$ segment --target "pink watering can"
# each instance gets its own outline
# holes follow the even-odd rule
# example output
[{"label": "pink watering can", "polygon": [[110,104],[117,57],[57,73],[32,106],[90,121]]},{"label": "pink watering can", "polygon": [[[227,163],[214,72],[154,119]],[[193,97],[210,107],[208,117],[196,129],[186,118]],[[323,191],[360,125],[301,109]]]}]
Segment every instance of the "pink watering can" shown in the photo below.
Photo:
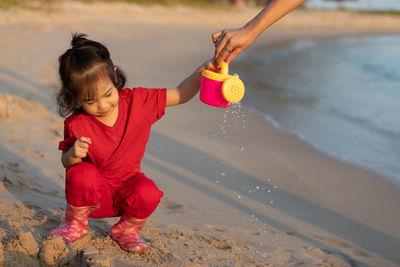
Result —
[{"label": "pink watering can", "polygon": [[240,101],[243,97],[245,92],[245,88],[243,83],[236,74],[232,75],[228,75],[228,66],[226,62],[222,62],[220,74],[212,71],[206,70],[202,73],[200,91],[200,100],[205,103],[212,106],[225,108],[230,106],[232,103],[236,103]]}]

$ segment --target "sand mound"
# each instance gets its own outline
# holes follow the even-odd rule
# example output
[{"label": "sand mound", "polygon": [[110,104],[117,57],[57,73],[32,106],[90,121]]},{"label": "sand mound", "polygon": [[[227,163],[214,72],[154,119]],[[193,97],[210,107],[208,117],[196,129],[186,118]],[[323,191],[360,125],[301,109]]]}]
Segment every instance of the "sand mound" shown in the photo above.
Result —
[{"label": "sand mound", "polygon": [[48,114],[48,110],[41,104],[32,102],[18,97],[7,94],[2,94],[0,97],[0,121],[12,121],[26,118],[30,115],[34,115],[36,117],[42,117]]}]

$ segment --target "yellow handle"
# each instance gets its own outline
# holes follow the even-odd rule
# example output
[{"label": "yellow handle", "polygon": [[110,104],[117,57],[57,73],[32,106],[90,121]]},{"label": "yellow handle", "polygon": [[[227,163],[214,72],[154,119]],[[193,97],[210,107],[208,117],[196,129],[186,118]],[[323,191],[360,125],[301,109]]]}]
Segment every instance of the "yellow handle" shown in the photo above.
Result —
[{"label": "yellow handle", "polygon": [[223,75],[228,75],[229,70],[228,65],[224,60],[221,65],[221,69],[220,73]]},{"label": "yellow handle", "polygon": [[220,72],[216,72],[208,70],[203,71],[202,75],[207,78],[217,81],[221,81],[222,82],[229,77],[228,73],[229,69],[228,70],[228,65],[226,62],[222,62]]}]

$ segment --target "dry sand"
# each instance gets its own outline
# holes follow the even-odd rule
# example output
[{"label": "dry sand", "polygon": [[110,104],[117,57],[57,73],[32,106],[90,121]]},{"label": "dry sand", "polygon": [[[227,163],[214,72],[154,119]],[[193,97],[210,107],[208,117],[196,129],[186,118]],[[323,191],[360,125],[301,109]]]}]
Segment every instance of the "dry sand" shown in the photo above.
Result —
[{"label": "dry sand", "polygon": [[[222,28],[239,26],[257,13],[257,9],[225,10],[115,4],[84,4],[71,2],[55,6],[50,10],[33,11],[16,9],[0,10],[0,260],[5,266],[151,266],[301,266],[398,266],[400,262],[400,200],[399,187],[378,175],[332,159],[314,150],[294,137],[275,129],[261,118],[243,109],[234,108],[228,112],[204,105],[197,98],[185,105],[168,109],[166,117],[155,125],[142,166],[146,174],[154,180],[166,195],[141,234],[151,247],[146,256],[123,252],[109,236],[110,227],[117,219],[90,220],[91,231],[84,238],[67,246],[59,239],[46,240],[46,234],[60,222],[65,205],[64,192],[64,173],[56,143],[62,138],[62,119],[56,115],[54,98],[57,88],[57,58],[69,45],[70,33],[76,31],[85,33],[108,46],[115,62],[127,72],[130,86],[171,87],[175,85],[214,53],[209,34]],[[344,35],[388,33],[399,33],[400,19],[386,15],[371,15],[340,12],[314,12],[299,10],[292,13],[261,36],[247,52],[254,53],[263,45],[281,47],[290,41],[311,38],[333,38]],[[228,135],[221,133],[218,126],[222,123],[226,114]]]}]

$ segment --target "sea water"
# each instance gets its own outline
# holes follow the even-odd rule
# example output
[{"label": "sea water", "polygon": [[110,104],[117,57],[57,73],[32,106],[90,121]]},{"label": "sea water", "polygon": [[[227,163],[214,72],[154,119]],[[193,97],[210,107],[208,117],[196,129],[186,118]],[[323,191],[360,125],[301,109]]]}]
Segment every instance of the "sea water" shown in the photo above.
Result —
[{"label": "sea water", "polygon": [[231,65],[233,71],[239,73],[246,86],[246,94],[241,103],[253,112],[264,115],[265,119],[279,128],[294,134],[319,150],[344,161],[372,170],[400,183],[400,36],[370,36],[368,37],[349,37],[320,42],[309,40],[302,40],[282,49],[274,50],[268,48],[247,52]]}]

